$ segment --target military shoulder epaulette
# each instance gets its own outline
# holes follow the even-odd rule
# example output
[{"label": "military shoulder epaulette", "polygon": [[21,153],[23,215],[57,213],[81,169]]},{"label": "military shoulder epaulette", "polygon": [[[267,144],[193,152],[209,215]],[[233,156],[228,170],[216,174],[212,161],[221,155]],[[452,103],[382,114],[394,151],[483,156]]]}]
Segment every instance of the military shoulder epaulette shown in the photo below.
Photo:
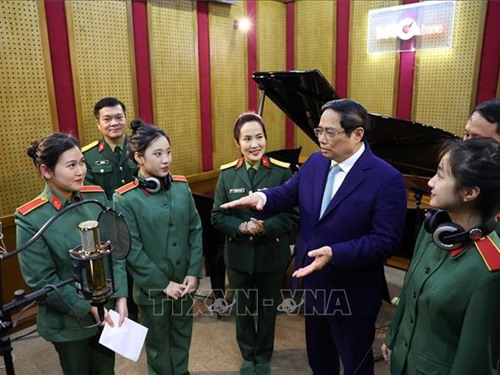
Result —
[{"label": "military shoulder epaulette", "polygon": [[234,166],[238,163],[239,159],[238,159],[234,161],[226,164],[224,164],[220,166],[220,170],[224,170]]},{"label": "military shoulder epaulette", "polygon": [[98,145],[99,142],[97,141],[95,141],[81,148],[82,153],[85,152]]},{"label": "military shoulder epaulette", "polygon": [[288,168],[290,167],[290,163],[283,162],[279,160],[272,158],[270,158],[271,163],[284,168]]},{"label": "military shoulder epaulette", "polygon": [[178,181],[185,182],[187,183],[188,181],[186,177],[182,175],[172,175],[173,182],[174,181]]},{"label": "military shoulder epaulette", "polygon": [[25,215],[37,208],[42,206],[43,205],[49,201],[44,197],[38,197],[26,203],[17,209],[18,212],[24,216]]},{"label": "military shoulder epaulette", "polygon": [[115,190],[115,192],[121,195],[139,186],[139,185],[136,180],[135,180],[126,184]]},{"label": "military shoulder epaulette", "polygon": [[491,240],[490,236],[487,236],[477,241],[475,241],[475,245],[478,251],[482,257],[487,267],[491,272],[500,270],[500,250],[496,244]]},{"label": "military shoulder epaulette", "polygon": [[96,193],[101,192],[99,193],[104,193],[104,191],[101,186],[93,185],[85,185],[80,189],[80,193]]}]

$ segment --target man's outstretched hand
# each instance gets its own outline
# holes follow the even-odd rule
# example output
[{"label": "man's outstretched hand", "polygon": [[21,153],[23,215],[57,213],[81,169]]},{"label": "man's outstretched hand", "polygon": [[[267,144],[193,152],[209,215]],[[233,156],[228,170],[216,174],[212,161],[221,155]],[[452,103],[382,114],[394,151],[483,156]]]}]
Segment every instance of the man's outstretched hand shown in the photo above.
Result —
[{"label": "man's outstretched hand", "polygon": [[219,206],[223,209],[229,209],[241,207],[248,207],[253,208],[259,211],[263,210],[264,203],[262,197],[258,194],[253,193],[247,196],[234,201],[228,202]]}]

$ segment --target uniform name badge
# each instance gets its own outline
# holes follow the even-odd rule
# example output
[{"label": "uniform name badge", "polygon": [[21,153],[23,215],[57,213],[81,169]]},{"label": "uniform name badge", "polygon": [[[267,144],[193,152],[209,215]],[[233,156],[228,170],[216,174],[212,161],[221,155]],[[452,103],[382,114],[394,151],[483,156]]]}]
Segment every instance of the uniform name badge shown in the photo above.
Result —
[{"label": "uniform name badge", "polygon": [[95,165],[99,166],[104,165],[105,165],[109,164],[109,160],[98,160],[100,161],[95,161]]},{"label": "uniform name badge", "polygon": [[245,188],[233,188],[229,190],[229,194],[240,194],[245,192]]}]

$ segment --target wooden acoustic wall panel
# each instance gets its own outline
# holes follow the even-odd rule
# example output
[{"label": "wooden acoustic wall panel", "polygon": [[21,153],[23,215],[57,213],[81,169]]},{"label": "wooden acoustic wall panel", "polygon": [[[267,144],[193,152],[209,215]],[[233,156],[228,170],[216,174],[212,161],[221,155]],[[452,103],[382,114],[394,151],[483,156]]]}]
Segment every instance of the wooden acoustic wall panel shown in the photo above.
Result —
[{"label": "wooden acoustic wall panel", "polygon": [[[257,1],[257,30],[258,66],[258,71],[282,71],[286,69],[286,4],[275,1]],[[263,117],[266,127],[268,137],[267,146],[268,151],[284,148],[286,139],[285,115],[268,97],[265,102],[263,113]]]},{"label": "wooden acoustic wall panel", "polygon": [[150,1],[148,9],[149,16],[151,64],[153,96],[153,104],[156,125],[164,129],[170,137],[173,157],[172,168],[174,174],[180,174],[189,175],[201,172],[201,136],[199,114],[199,98],[196,35],[197,35],[195,2],[187,1],[163,0],[161,1]]},{"label": "wooden acoustic wall panel", "polygon": [[0,66],[0,134],[0,156],[2,163],[0,170],[0,216],[13,214],[17,207],[36,196],[41,190],[43,185],[42,180],[26,153],[27,148],[33,139],[38,139],[51,133],[58,128],[48,45],[43,3],[36,1],[0,1],[0,52],[2,56]]},{"label": "wooden acoustic wall panel", "polygon": [[93,109],[96,102],[103,97],[112,96],[121,100],[127,106],[127,120],[132,120],[136,114],[136,89],[133,41],[131,37],[131,28],[129,3],[125,1],[96,1],[74,0],[65,2],[72,66],[79,134],[82,147],[100,137],[93,114]]},{"label": "wooden acoustic wall panel", "polygon": [[369,10],[400,5],[398,1],[371,1],[355,0],[351,4],[350,43],[348,97],[361,103],[370,112],[391,116],[395,115],[396,109],[395,91],[398,83],[397,79],[399,58],[399,53],[367,54],[368,14]]},{"label": "wooden acoustic wall panel", "polygon": [[496,98],[500,98],[500,74],[499,74],[497,86]]},{"label": "wooden acoustic wall panel", "polygon": [[233,136],[233,124],[238,115],[248,110],[247,94],[248,90],[247,61],[247,35],[233,28],[234,21],[246,15],[246,7],[244,1],[240,1],[235,5],[210,3],[209,8],[210,49],[212,101],[212,121],[214,132],[214,168],[218,169],[220,165],[236,159],[240,154],[234,145]]},{"label": "wooden acoustic wall panel", "polygon": [[[336,36],[336,1],[325,1],[306,0],[295,2],[295,16],[296,20],[295,25],[295,68],[298,70],[306,70],[319,69],[328,81],[335,87],[334,76],[336,56],[335,44]],[[295,133],[295,142],[296,146],[302,146],[302,156],[307,156],[318,150],[318,146],[296,126]]]},{"label": "wooden acoustic wall panel", "polygon": [[484,22],[487,1],[457,1],[453,39],[453,45],[452,49],[420,51],[417,52],[415,69],[415,92],[413,104],[413,117],[415,121],[427,123],[447,130],[458,135],[462,135],[470,108],[474,106]]}]

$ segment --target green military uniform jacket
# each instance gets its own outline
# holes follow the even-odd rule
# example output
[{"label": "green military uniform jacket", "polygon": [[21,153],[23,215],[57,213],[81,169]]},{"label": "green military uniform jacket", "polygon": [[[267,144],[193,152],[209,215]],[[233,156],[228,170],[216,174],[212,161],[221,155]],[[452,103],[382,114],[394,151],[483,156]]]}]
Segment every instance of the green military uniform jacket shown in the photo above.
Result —
[{"label": "green military uniform jacket", "polygon": [[487,238],[469,246],[461,251],[449,252],[438,248],[431,240],[430,234],[421,229],[416,247],[416,251],[406,277],[396,317],[390,328],[385,340],[387,347],[393,351],[390,362],[391,366],[391,374],[476,375],[500,375],[500,254],[498,233],[492,232]]},{"label": "green military uniform jacket", "polygon": [[85,162],[87,166],[87,172],[85,180],[86,184],[101,186],[105,191],[107,198],[111,201],[115,189],[133,180],[133,176],[136,166],[128,156],[127,147],[128,139],[126,136],[124,144],[125,150],[122,150],[121,155],[119,159],[103,138],[88,145],[82,148],[82,152],[85,158]]},{"label": "green military uniform jacket", "polygon": [[186,179],[181,176],[173,176],[173,182],[168,190],[162,189],[156,193],[149,193],[140,187],[136,180],[118,189],[114,196],[114,206],[117,211],[123,213],[128,223],[130,229],[132,244],[130,253],[127,259],[127,267],[133,278],[134,284],[133,294],[134,300],[138,305],[153,305],[167,298],[163,291],[171,281],[182,283],[186,275],[201,278],[202,244],[202,232],[201,221]]},{"label": "green military uniform jacket", "polygon": [[[65,280],[72,278],[73,272],[69,250],[81,246],[80,231],[78,226],[81,222],[89,220],[97,220],[102,210],[97,204],[82,204],[59,217],[44,233],[41,237],[25,250],[19,253],[19,261],[23,277],[27,285],[34,290],[43,289],[47,284],[56,285]],[[78,297],[74,282],[59,288],[59,291],[66,304],[62,301],[60,296],[54,292],[48,293],[46,303],[39,306],[37,318],[37,328],[40,336],[51,342],[61,342],[81,340],[98,334],[97,328],[85,329],[78,324],[77,316],[85,327],[96,323],[90,313],[90,302]],[[43,192],[36,198],[17,209],[15,213],[15,218],[17,234],[17,246],[24,244],[50,219],[70,203],[46,186]],[[118,289],[113,297],[127,297],[127,289],[125,261],[113,260],[115,285]],[[95,199],[107,205],[107,201],[103,189],[97,186],[84,186],[79,193],[74,193],[74,200],[89,199]],[[74,312],[69,309],[67,305],[73,306]]]},{"label": "green military uniform jacket", "polygon": [[[236,200],[256,191],[280,185],[288,180],[292,174],[287,164],[264,156],[251,184],[249,176],[243,158],[222,166],[216,189],[214,204],[211,216],[213,225],[226,236],[224,254],[225,265],[229,268],[250,274],[258,272],[272,272],[284,269],[290,259],[289,232],[298,224],[298,210],[293,210],[272,216],[265,215],[260,212],[244,208],[239,208],[228,210],[221,209],[219,205]],[[247,221],[252,217],[264,220],[265,234],[255,236],[238,233],[240,223]]]}]

